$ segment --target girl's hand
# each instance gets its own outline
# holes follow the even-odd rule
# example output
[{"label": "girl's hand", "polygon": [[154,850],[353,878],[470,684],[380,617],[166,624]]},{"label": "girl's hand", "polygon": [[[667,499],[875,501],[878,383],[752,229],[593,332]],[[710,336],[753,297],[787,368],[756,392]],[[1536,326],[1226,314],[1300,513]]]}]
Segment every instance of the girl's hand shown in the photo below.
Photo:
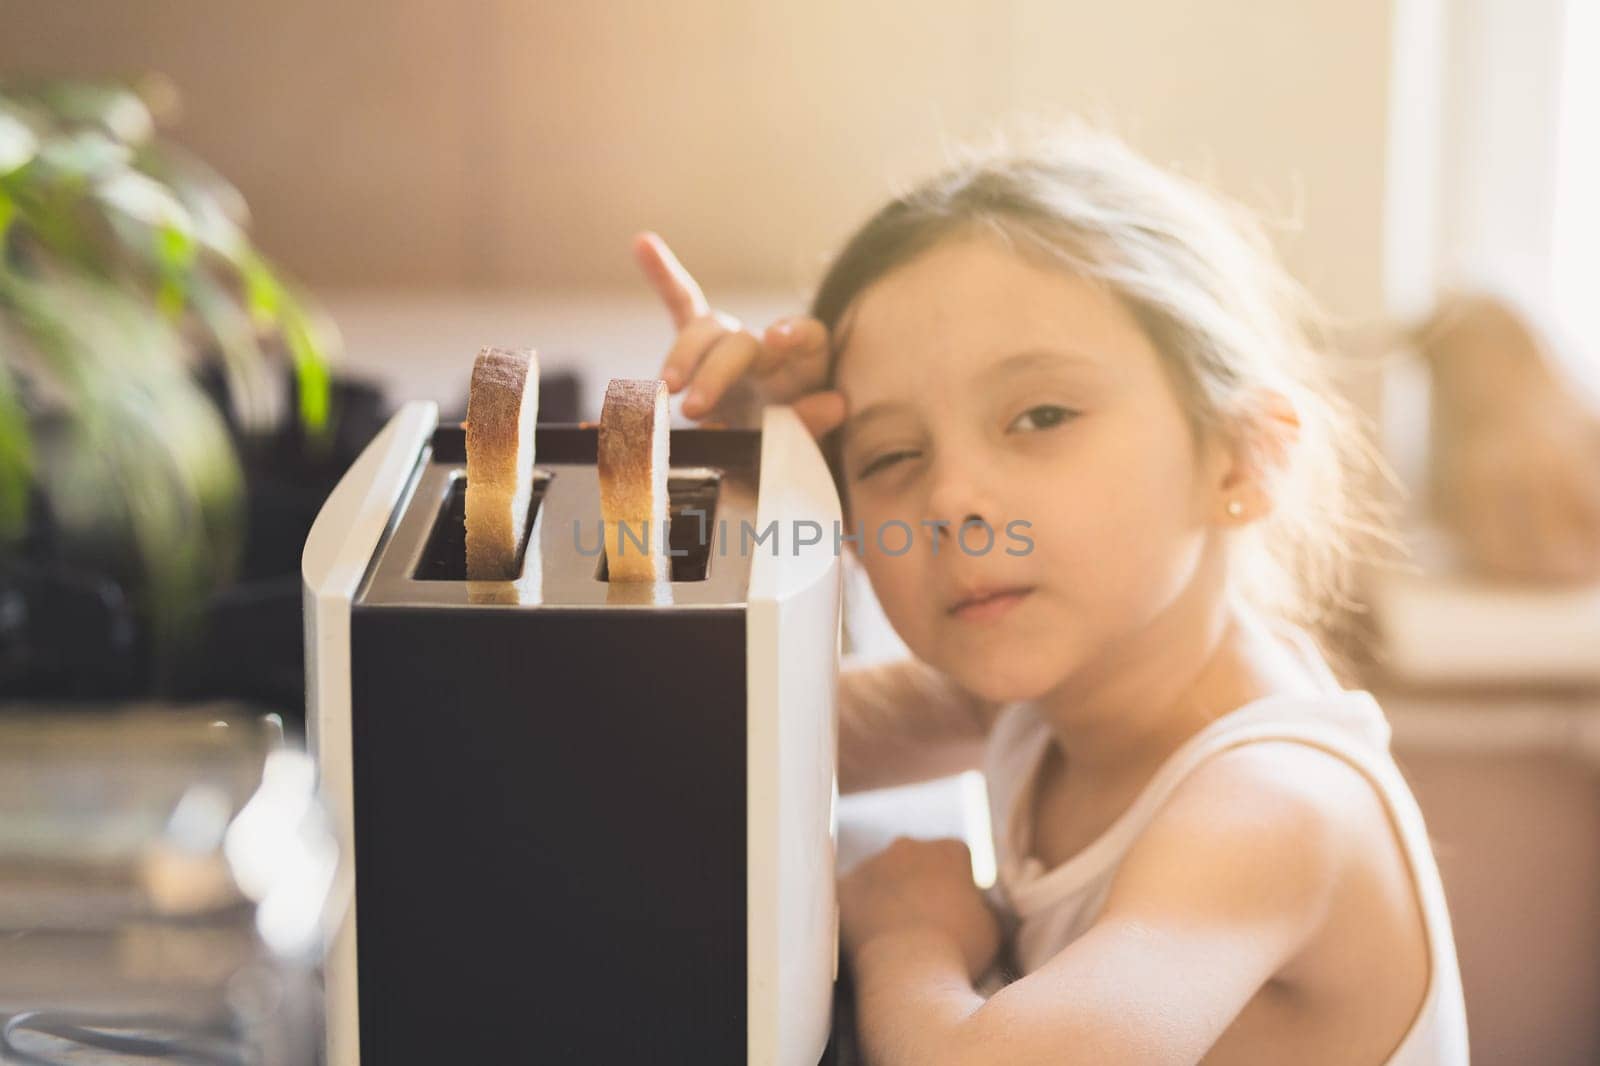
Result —
[{"label": "girl's hand", "polygon": [[961,948],[971,980],[977,980],[992,964],[1000,948],[1001,936],[995,917],[973,881],[970,851],[964,842],[953,839],[929,841],[901,838],[842,877],[838,886],[841,933],[845,949],[853,955],[873,939],[906,930],[937,931],[949,936]]},{"label": "girl's hand", "polygon": [[679,334],[660,372],[671,394],[690,388],[682,410],[686,416],[701,420],[713,419],[737,426],[756,427],[762,407],[770,403],[790,404],[814,437],[822,437],[845,418],[845,400],[840,392],[824,389],[829,353],[827,328],[813,317],[791,316],[777,320],[758,338],[727,313],[711,310],[700,287],[658,235],[645,231],[634,239],[634,252],[639,265],[667,306]]}]

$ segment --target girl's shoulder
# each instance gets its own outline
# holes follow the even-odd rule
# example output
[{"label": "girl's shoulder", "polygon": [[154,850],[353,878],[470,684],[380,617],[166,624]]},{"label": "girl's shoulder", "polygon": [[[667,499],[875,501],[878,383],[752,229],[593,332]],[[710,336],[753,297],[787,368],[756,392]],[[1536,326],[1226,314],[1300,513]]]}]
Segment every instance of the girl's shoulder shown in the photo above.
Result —
[{"label": "girl's shoulder", "polygon": [[[1420,872],[1431,868],[1431,857],[1414,855],[1385,789],[1357,766],[1327,750],[1296,741],[1267,739],[1221,750],[1193,768],[1136,838],[1113,878],[1103,916],[1159,923],[1164,913],[1184,927],[1261,937],[1274,943],[1273,982],[1295,989],[1302,1003],[1319,1004],[1321,1016],[1383,1029],[1379,1044],[1392,1048],[1408,1030],[1430,990],[1431,936],[1441,933],[1428,918],[1428,893]],[[1361,1014],[1381,1002],[1382,1020]]]},{"label": "girl's shoulder", "polygon": [[[1176,825],[1187,839],[1203,841],[1216,836],[1217,847],[1247,847],[1278,839],[1287,843],[1294,863],[1275,862],[1259,871],[1262,877],[1309,878],[1324,885],[1375,854],[1388,852],[1403,860],[1405,842],[1392,833],[1390,807],[1411,797],[1393,794],[1396,783],[1403,789],[1389,752],[1389,724],[1375,698],[1366,690],[1337,689],[1277,694],[1254,700],[1216,719],[1192,737],[1162,765],[1141,798],[1147,805],[1143,836]],[[1196,824],[1212,827],[1197,836]]]},{"label": "girl's shoulder", "polygon": [[1113,893],[1126,870],[1155,864],[1175,876],[1194,865],[1222,860],[1234,865],[1232,876],[1251,881],[1260,901],[1271,901],[1301,915],[1326,915],[1341,892],[1405,902],[1395,914],[1368,916],[1375,925],[1398,931],[1416,915],[1412,856],[1416,835],[1406,830],[1415,801],[1389,754],[1389,724],[1375,698],[1366,690],[1334,688],[1315,692],[1280,693],[1252,701],[1211,722],[1169,757],[1135,802],[1136,826],[1110,888]]},{"label": "girl's shoulder", "polygon": [[[1254,739],[1234,738],[1201,758],[1173,786],[1150,820],[1152,826],[1164,819],[1178,821],[1201,817],[1220,826],[1238,825],[1245,833],[1286,831],[1309,850],[1334,848],[1324,856],[1346,860],[1363,852],[1344,852],[1346,846],[1365,839],[1372,828],[1388,829],[1383,793],[1363,766],[1340,751],[1293,735],[1266,734]],[[1347,708],[1331,701],[1325,709],[1334,714]]]},{"label": "girl's shoulder", "polygon": [[1270,927],[1287,939],[1285,959],[1300,955],[1316,941],[1331,916],[1348,911],[1335,903],[1381,867],[1405,871],[1404,848],[1390,833],[1382,801],[1357,769],[1324,751],[1293,741],[1264,740],[1218,751],[1195,766],[1174,786],[1136,833],[1111,879],[1104,916],[1152,914],[1167,908],[1194,907],[1188,918],[1201,925],[1213,923],[1239,929]]}]

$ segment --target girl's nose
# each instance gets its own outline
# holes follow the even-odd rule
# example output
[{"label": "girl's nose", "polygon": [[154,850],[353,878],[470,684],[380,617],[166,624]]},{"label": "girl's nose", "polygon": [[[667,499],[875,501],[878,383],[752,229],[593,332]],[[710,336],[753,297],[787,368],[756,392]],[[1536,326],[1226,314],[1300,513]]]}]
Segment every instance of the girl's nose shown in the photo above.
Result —
[{"label": "girl's nose", "polygon": [[[932,541],[941,548],[956,541],[965,523],[981,523],[993,528],[996,517],[995,508],[982,487],[982,482],[976,471],[948,470],[940,472],[929,500],[927,517]],[[977,542],[982,540],[981,533],[972,533]]]},{"label": "girl's nose", "polygon": [[974,526],[989,524],[983,516],[974,512],[964,516],[958,521],[943,522],[935,527],[945,541],[952,541],[959,537],[966,526],[970,523]]}]

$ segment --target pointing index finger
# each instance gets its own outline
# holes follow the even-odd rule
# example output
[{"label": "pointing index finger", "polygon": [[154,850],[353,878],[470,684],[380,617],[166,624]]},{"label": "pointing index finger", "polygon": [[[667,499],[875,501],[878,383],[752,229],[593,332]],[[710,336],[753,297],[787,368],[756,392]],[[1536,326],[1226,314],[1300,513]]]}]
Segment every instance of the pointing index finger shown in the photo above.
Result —
[{"label": "pointing index finger", "polygon": [[707,313],[708,305],[700,287],[659,235],[647,231],[636,235],[634,242],[635,257],[645,275],[666,305],[673,319],[675,327],[681,330],[690,321]]}]

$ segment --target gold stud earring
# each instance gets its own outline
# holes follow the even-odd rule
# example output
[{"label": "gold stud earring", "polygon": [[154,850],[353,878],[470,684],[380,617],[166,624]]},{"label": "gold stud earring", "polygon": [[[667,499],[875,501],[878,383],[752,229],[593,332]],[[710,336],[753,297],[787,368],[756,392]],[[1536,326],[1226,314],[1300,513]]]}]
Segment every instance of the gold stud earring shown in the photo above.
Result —
[{"label": "gold stud earring", "polygon": [[1242,514],[1244,509],[1241,501],[1235,499],[1229,501],[1226,506],[1227,513],[1233,517],[1238,517]]}]

